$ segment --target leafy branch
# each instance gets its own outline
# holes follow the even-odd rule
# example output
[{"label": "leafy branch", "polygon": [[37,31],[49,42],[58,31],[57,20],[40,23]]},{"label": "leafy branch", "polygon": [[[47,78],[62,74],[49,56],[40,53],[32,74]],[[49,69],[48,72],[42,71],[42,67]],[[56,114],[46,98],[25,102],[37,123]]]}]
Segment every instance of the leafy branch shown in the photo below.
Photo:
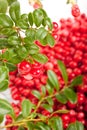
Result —
[{"label": "leafy branch", "polygon": [[[74,91],[74,87],[78,86],[78,85],[82,84],[82,76],[78,76],[70,82],[67,80],[66,79],[66,75],[68,80],[68,76],[66,72],[66,68],[64,64],[59,59],[58,61],[58,65],[60,69],[62,76],[65,82],[65,88],[64,86],[61,90],[57,77],[57,76],[52,70],[48,70],[47,74],[48,76],[47,84],[44,86],[42,86],[41,92],[37,91],[38,90],[33,90],[32,93],[34,97],[38,100],[38,103],[36,104],[34,104],[28,99],[23,100],[21,106],[21,112],[18,117],[13,116],[15,115],[15,114],[13,109],[9,103],[7,101],[0,99],[0,113],[3,107],[3,117],[5,114],[9,114],[14,120],[12,123],[5,126],[1,126],[0,128],[9,128],[15,126],[19,127],[18,128],[22,127],[23,129],[26,128],[34,130],[35,128],[43,130],[42,129],[46,130],[45,129],[47,128],[47,130],[52,130],[50,129],[59,130],[63,130],[63,125],[62,118],[57,115],[58,116],[54,117],[55,114],[60,114],[67,113],[70,111],[66,109],[60,110],[62,109],[55,110],[53,109],[54,103],[54,99],[55,99],[59,102],[63,104],[65,104],[69,101],[73,103],[76,103],[77,101],[77,96],[75,92]],[[72,128],[80,130],[84,130],[84,127],[80,122],[76,121],[76,122],[69,125],[67,129],[67,130],[71,130]],[[41,107],[49,113],[47,116],[43,115],[43,113],[41,112],[39,112]],[[66,80],[67,82],[67,87],[66,84]],[[48,89],[48,85],[49,83],[49,87]],[[19,118],[20,117],[22,118]]]}]

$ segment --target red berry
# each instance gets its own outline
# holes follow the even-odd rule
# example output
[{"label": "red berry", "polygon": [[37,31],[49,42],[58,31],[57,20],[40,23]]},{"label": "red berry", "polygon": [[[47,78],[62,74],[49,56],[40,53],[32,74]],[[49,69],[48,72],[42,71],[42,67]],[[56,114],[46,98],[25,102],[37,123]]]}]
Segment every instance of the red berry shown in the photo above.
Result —
[{"label": "red berry", "polygon": [[78,17],[80,14],[80,10],[77,4],[76,4],[72,6],[71,12],[74,17]]}]

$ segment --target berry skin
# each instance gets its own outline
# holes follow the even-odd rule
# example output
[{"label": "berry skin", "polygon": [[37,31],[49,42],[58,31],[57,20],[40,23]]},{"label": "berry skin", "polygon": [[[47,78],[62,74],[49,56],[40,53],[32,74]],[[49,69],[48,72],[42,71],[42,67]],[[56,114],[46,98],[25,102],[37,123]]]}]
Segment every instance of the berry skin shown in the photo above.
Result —
[{"label": "berry skin", "polygon": [[20,75],[23,75],[24,73],[24,75],[29,73],[31,69],[30,63],[26,61],[22,61],[22,62],[18,64],[18,71]]},{"label": "berry skin", "polygon": [[80,14],[80,10],[77,4],[76,4],[72,6],[71,12],[74,17],[78,17]]}]

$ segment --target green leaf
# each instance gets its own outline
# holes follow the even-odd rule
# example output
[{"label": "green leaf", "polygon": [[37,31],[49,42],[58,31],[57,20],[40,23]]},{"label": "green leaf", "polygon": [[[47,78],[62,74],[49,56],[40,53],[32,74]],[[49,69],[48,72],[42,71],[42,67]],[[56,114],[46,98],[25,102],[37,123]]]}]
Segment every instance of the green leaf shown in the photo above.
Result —
[{"label": "green leaf", "polygon": [[6,79],[8,79],[8,68],[5,66],[0,66],[0,83]]},{"label": "green leaf", "polygon": [[13,118],[15,114],[14,115],[14,110],[12,106],[11,106],[9,102],[3,99],[0,99],[0,109],[3,109],[3,113],[4,111],[5,113],[2,114],[6,114],[6,110],[7,111],[9,111],[9,114],[12,115]]},{"label": "green leaf", "polygon": [[47,72],[48,78],[50,82],[53,86],[55,89],[56,87],[57,92],[59,89],[59,85],[57,76],[52,70],[48,70]]},{"label": "green leaf", "polygon": [[66,86],[68,82],[68,76],[65,65],[64,64],[62,61],[58,60],[58,65],[60,70],[65,83]]},{"label": "green leaf", "polygon": [[0,123],[2,123],[4,119],[4,117],[1,113],[0,115]]},{"label": "green leaf", "polygon": [[49,97],[45,100],[47,101],[49,105],[53,106],[54,104],[53,99]]},{"label": "green leaf", "polygon": [[25,29],[24,30],[29,28],[29,26],[28,22],[23,19],[19,19],[17,22],[17,26],[21,28],[21,29]]},{"label": "green leaf", "polygon": [[22,106],[22,113],[23,117],[25,117],[29,116],[30,113],[32,108],[32,102],[31,104],[30,100],[26,99],[24,101],[23,99]]},{"label": "green leaf", "polygon": [[41,54],[36,54],[31,56],[35,59],[33,60],[37,60],[36,61],[41,63],[45,63],[49,60],[48,59],[45,55]]},{"label": "green leaf", "polygon": [[10,5],[14,2],[18,0],[7,0],[9,5]]},{"label": "green leaf", "polygon": [[58,113],[62,114],[69,113],[69,110],[65,109],[61,109],[63,110],[57,110],[57,114]]},{"label": "green leaf", "polygon": [[76,77],[75,77],[70,84],[69,87],[74,87],[79,85],[83,83],[83,77],[84,76],[80,75]]},{"label": "green leaf", "polygon": [[[36,45],[34,44],[28,46],[29,48],[28,47],[29,54],[33,55],[38,53],[40,48]],[[26,46],[26,45],[25,44],[25,46]]]},{"label": "green leaf", "polygon": [[27,57],[28,56],[28,52],[26,48],[25,47],[20,45],[19,47],[18,45],[16,49],[15,47],[15,50],[18,56],[22,58],[23,59]]},{"label": "green leaf", "polygon": [[5,81],[0,82],[0,92],[2,92],[6,90],[8,88],[9,82],[8,80],[3,80]]},{"label": "green leaf", "polygon": [[37,31],[36,36],[37,39],[42,40],[47,36],[48,32],[47,31],[44,27],[40,27]]},{"label": "green leaf", "polygon": [[63,92],[64,92],[64,94],[68,100],[72,103],[76,103],[77,101],[77,96],[75,92],[71,89],[69,88],[65,88]]},{"label": "green leaf", "polygon": [[49,33],[46,37],[47,42],[49,46],[53,47],[55,43],[55,41],[52,35]]},{"label": "green leaf", "polygon": [[5,37],[11,36],[12,35],[17,34],[16,31],[11,28],[3,28],[0,30],[0,34]]},{"label": "green leaf", "polygon": [[28,123],[27,121],[27,126],[28,130],[34,130],[34,123],[29,121]]},{"label": "green leaf", "polygon": [[17,66],[9,62],[7,62],[5,63],[9,70],[9,71],[13,71],[17,69]]},{"label": "green leaf", "polygon": [[43,96],[47,95],[46,94],[46,87],[45,86],[41,86],[41,91]]},{"label": "green leaf", "polygon": [[33,15],[31,12],[28,14],[28,19],[31,26],[33,26],[33,20],[34,22]]},{"label": "green leaf", "polygon": [[84,126],[81,122],[77,121],[76,120],[76,124],[77,130],[84,130]]},{"label": "green leaf", "polygon": [[12,46],[15,46],[21,44],[21,41],[19,37],[17,36],[10,36],[8,39],[8,44]]},{"label": "green leaf", "polygon": [[7,14],[0,13],[0,26],[3,27],[12,27],[13,25],[13,23],[9,16],[5,15]]},{"label": "green leaf", "polygon": [[8,45],[7,38],[0,38],[0,49],[3,49],[8,47]]},{"label": "green leaf", "polygon": [[38,122],[36,125],[42,130],[51,130],[51,129],[47,124],[42,122]]},{"label": "green leaf", "polygon": [[62,93],[60,93],[56,95],[56,98],[60,103],[65,104],[67,103],[67,99],[65,95]]},{"label": "green leaf", "polygon": [[51,113],[53,112],[53,109],[51,105],[47,104],[42,104],[42,107]]},{"label": "green leaf", "polygon": [[39,91],[35,90],[33,90],[32,93],[37,99],[41,99],[41,95]]},{"label": "green leaf", "polygon": [[54,88],[48,83],[46,84],[46,88],[49,94],[52,94],[54,92]]},{"label": "green leaf", "polygon": [[24,130],[26,129],[22,126],[20,126],[19,125],[18,130]]},{"label": "green leaf", "polygon": [[[53,117],[49,120],[49,124],[53,130],[63,130],[63,126],[62,119],[59,117]],[[73,130],[74,130],[74,129],[73,128]]]},{"label": "green leaf", "polygon": [[34,9],[33,14],[34,22],[37,27],[39,27],[42,23],[42,21],[44,17],[43,13],[39,8],[35,10]]},{"label": "green leaf", "polygon": [[17,116],[16,121],[20,121],[24,119],[23,114],[22,116],[22,112],[21,114]]},{"label": "green leaf", "polygon": [[35,29],[31,29],[33,28],[26,30],[25,34],[29,39],[30,41],[34,41],[35,39],[36,32]]},{"label": "green leaf", "polygon": [[67,129],[68,130],[84,130],[84,127],[82,123],[77,121],[74,123],[69,124],[69,125]]},{"label": "green leaf", "polygon": [[5,109],[1,108],[0,109],[0,115],[5,115],[9,113],[11,111],[9,110],[8,110],[4,108]]},{"label": "green leaf", "polygon": [[6,13],[8,6],[8,4],[7,0],[0,0],[0,13]]},{"label": "green leaf", "polygon": [[49,17],[45,17],[44,20],[44,24],[47,25],[50,30],[52,30],[53,26],[51,19]]},{"label": "green leaf", "polygon": [[13,2],[10,7],[9,9],[9,13],[13,21],[16,23],[20,17],[20,5],[18,1],[14,2]]}]

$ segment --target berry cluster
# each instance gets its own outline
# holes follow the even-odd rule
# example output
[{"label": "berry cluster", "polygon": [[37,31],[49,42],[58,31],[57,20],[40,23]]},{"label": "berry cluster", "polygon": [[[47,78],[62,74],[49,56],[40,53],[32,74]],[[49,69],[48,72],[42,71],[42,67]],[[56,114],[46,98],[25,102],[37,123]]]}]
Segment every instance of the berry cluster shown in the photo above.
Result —
[{"label": "berry cluster", "polygon": [[[69,123],[74,122],[77,120],[83,123],[85,127],[86,130],[87,128],[87,79],[87,58],[86,60],[87,54],[87,16],[84,14],[79,15],[81,16],[72,19],[70,18],[66,19],[62,19],[60,20],[59,25],[55,22],[53,22],[53,26],[52,35],[55,39],[56,45],[52,48],[48,46],[42,46],[38,41],[34,42],[39,45],[42,53],[46,55],[48,57],[48,61],[47,63],[43,65],[39,63],[35,62],[32,64],[26,61],[24,61],[19,64],[18,63],[18,68],[15,72],[10,72],[10,82],[9,86],[11,90],[12,98],[15,100],[19,101],[18,104],[13,105],[17,115],[20,111],[21,110],[20,106],[20,102],[24,99],[26,98],[31,100],[33,104],[37,104],[38,100],[31,94],[31,90],[35,89],[39,91],[41,91],[41,86],[46,84],[47,78],[47,70],[52,70],[57,74],[59,82],[61,83],[61,88],[65,87],[64,86],[64,82],[61,76],[61,74],[58,67],[57,62],[58,59],[63,61],[67,69],[67,72],[69,77],[69,81],[72,81],[73,78],[79,75],[83,75],[83,86],[81,87],[79,86],[75,88],[77,90],[75,90],[78,96],[78,103],[74,104],[70,102],[64,105],[59,102],[55,100],[54,101],[54,108],[55,110],[60,109],[70,109],[69,113],[65,114],[59,114],[61,117],[63,121],[64,129],[68,128]],[[49,112],[41,108],[39,111],[44,115],[49,115]],[[17,128],[13,127],[15,128],[11,128],[11,130],[17,130]],[[9,118],[9,121],[7,116],[8,123],[10,123]]]}]

